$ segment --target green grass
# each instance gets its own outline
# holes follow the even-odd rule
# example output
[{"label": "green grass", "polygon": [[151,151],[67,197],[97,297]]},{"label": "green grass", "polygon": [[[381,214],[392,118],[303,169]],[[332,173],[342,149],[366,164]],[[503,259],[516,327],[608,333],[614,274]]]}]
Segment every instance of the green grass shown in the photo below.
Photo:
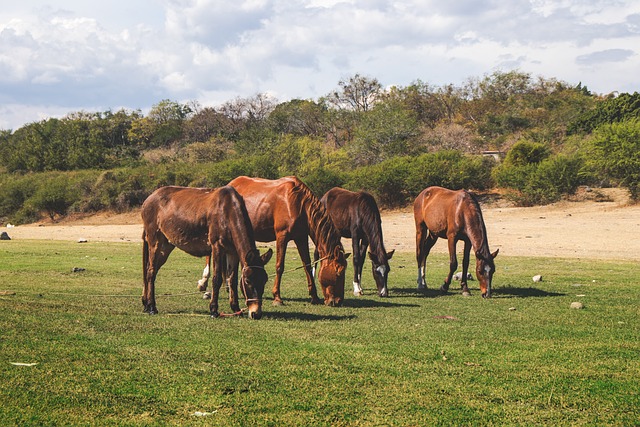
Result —
[{"label": "green grass", "polygon": [[[346,307],[336,308],[309,305],[302,270],[285,273],[282,291],[286,306],[272,308],[269,282],[262,321],[251,321],[246,318],[209,318],[207,301],[193,293],[203,262],[175,250],[157,278],[158,315],[152,317],[141,312],[141,244],[7,241],[0,244],[0,290],[14,291],[15,295],[0,295],[0,425],[275,425],[638,425],[640,418],[640,317],[637,263],[535,258],[498,257],[493,300],[482,300],[476,282],[471,282],[472,298],[453,293],[442,297],[435,291],[447,271],[447,258],[435,254],[429,257],[427,279],[430,288],[425,294],[415,291],[416,268],[413,253],[397,253],[391,262],[390,299],[375,297],[369,266],[364,281],[366,296],[356,298],[347,293]],[[287,269],[299,266],[296,251],[289,251]],[[569,309],[572,301],[584,302],[584,310]],[[534,274],[544,275],[542,283],[531,282]],[[14,366],[11,362],[38,363],[34,366]],[[227,301],[221,301],[222,311],[230,312]],[[197,411],[211,413],[204,417],[194,415]],[[72,273],[73,266],[86,271]]]}]

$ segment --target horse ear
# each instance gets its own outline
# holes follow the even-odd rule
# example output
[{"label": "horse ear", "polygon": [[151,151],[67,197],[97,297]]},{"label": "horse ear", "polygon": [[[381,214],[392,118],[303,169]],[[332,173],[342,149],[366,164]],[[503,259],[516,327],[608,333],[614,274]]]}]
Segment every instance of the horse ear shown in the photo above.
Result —
[{"label": "horse ear", "polygon": [[491,254],[492,258],[498,257],[497,256],[499,252],[499,249],[496,250],[496,251]]},{"label": "horse ear", "polygon": [[391,259],[395,252],[395,249],[391,251],[386,254],[388,260]]},{"label": "horse ear", "polygon": [[344,258],[345,256],[345,260],[348,259],[351,254],[352,253],[345,253]]},{"label": "horse ear", "polygon": [[272,258],[273,252],[272,248],[269,248],[268,251],[261,255],[261,258],[263,262],[263,265],[266,265],[270,260]]}]

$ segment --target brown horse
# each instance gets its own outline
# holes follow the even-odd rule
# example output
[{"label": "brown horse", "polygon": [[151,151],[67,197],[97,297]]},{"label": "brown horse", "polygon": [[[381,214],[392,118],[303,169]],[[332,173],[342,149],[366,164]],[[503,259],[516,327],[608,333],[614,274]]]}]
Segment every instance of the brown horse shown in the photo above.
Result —
[{"label": "brown horse", "polygon": [[[320,201],[326,208],[334,224],[342,236],[352,239],[354,275],[353,283],[354,295],[362,295],[361,276],[367,250],[370,244],[371,250],[368,255],[372,263],[372,270],[380,298],[388,295],[387,280],[390,269],[388,261],[393,256],[394,251],[387,253],[384,247],[380,213],[375,200],[372,195],[366,192],[353,192],[338,187],[334,187],[324,194]],[[318,258],[316,250],[314,258]]]},{"label": "brown horse", "polygon": [[473,195],[464,190],[454,191],[439,187],[428,187],[420,193],[414,202],[414,216],[416,228],[416,256],[418,267],[418,290],[426,289],[425,274],[427,256],[438,238],[446,238],[448,242],[448,247],[450,259],[450,271],[441,288],[442,292],[447,292],[453,276],[458,265],[456,254],[456,244],[458,240],[464,241],[463,263],[461,283],[463,295],[470,295],[467,283],[467,277],[470,252],[473,246],[476,258],[476,272],[480,285],[482,296],[487,298],[491,296],[491,283],[495,268],[494,259],[498,253],[498,249],[492,254],[489,249],[486,230],[479,204]]},{"label": "brown horse", "polygon": [[318,249],[321,259],[318,277],[323,293],[325,305],[338,306],[342,304],[344,297],[344,286],[347,255],[344,251],[339,233],[334,226],[324,207],[307,186],[295,177],[286,177],[275,180],[271,180],[241,176],[229,182],[243,197],[254,229],[256,240],[263,242],[276,241],[276,276],[273,289],[274,304],[282,304],[280,292],[281,277],[284,271],[284,262],[288,242],[294,240],[305,269],[312,303],[320,303],[311,269],[311,261],[309,251],[309,236]]},{"label": "brown horse", "polygon": [[242,276],[240,281],[247,305],[250,319],[259,319],[262,315],[262,297],[267,277],[264,267],[272,255],[271,249],[261,257],[256,247],[253,230],[244,202],[235,189],[229,186],[214,189],[192,188],[170,186],[159,188],[146,199],[142,206],[141,214],[143,221],[143,274],[144,286],[142,300],[144,311],[150,314],[157,314],[155,295],[155,281],[158,271],[168,258],[172,250],[176,247],[194,256],[210,256],[214,269],[213,290],[210,305],[210,312],[213,317],[218,317],[218,292],[226,274],[229,279],[230,286],[229,293],[231,309],[235,312],[240,312],[237,294],[237,269],[231,269],[227,266],[242,263]]}]

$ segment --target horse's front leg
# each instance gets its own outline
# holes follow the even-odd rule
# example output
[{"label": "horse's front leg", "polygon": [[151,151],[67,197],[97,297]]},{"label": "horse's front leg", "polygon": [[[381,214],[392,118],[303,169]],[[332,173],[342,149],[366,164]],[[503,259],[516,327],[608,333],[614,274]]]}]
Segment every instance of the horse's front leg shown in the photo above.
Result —
[{"label": "horse's front leg", "polygon": [[208,281],[210,277],[210,271],[211,257],[207,255],[206,260],[206,264],[203,270],[202,277],[198,282],[197,284],[198,290],[202,292],[206,291],[206,290],[208,286]]},{"label": "horse's front leg", "polygon": [[462,267],[461,288],[463,296],[469,296],[471,295],[467,284],[468,270],[470,259],[471,244],[470,241],[465,240],[464,243],[463,256]]},{"label": "horse's front leg", "polygon": [[362,270],[364,262],[364,251],[366,248],[360,243],[360,239],[356,231],[352,231],[352,241],[353,263],[354,272],[353,287],[353,292],[354,296],[363,296],[363,291],[361,285]]},{"label": "horse's front leg", "polygon": [[237,257],[228,255],[227,258],[226,272],[229,294],[229,300],[231,309],[234,314],[240,312],[240,309],[238,297],[238,270],[239,260]]},{"label": "horse's front leg", "polygon": [[319,299],[311,266],[311,259],[309,253],[309,249],[308,238],[305,234],[302,238],[295,239],[295,243],[300,257],[302,261],[306,275],[308,286],[308,291],[311,298],[311,304],[321,304],[322,300]]},{"label": "horse's front leg", "polygon": [[276,237],[276,260],[275,271],[276,275],[274,280],[273,293],[274,300],[273,301],[273,305],[283,305],[280,293],[280,288],[282,275],[284,271],[284,262],[286,253],[287,245],[287,240],[285,235],[281,235]]},{"label": "horse's front leg", "polygon": [[458,266],[458,263],[456,255],[456,240],[455,236],[449,235],[448,238],[448,249],[450,258],[449,273],[441,287],[441,292],[448,292],[449,287],[456,270]]},{"label": "horse's front leg", "polygon": [[222,264],[226,261],[225,257],[221,256],[214,248],[212,251],[212,265],[214,272],[212,280],[212,285],[211,298],[209,306],[211,318],[212,317],[216,318],[219,317],[218,304],[219,293],[221,286],[223,282],[223,271],[224,265]]}]

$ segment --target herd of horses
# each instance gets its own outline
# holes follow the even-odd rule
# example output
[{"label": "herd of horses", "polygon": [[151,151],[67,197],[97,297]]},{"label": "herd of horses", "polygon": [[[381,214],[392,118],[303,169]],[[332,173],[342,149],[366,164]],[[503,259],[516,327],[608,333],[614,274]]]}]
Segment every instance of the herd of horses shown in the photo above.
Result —
[{"label": "herd of horses", "polygon": [[[345,282],[348,255],[342,244],[341,237],[352,238],[353,290],[355,296],[362,294],[362,271],[368,251],[378,295],[383,298],[389,295],[387,280],[390,270],[389,262],[395,251],[387,252],[384,246],[380,213],[374,198],[368,192],[353,192],[337,187],[330,190],[319,200],[298,177],[286,177],[274,180],[240,176],[221,188],[160,187],[144,201],[141,212],[143,223],[143,287],[142,301],[145,312],[156,315],[155,282],[158,271],[164,264],[175,247],[197,257],[206,257],[206,265],[197,289],[205,292],[212,271],[212,288],[209,309],[212,317],[219,317],[218,298],[222,283],[227,283],[231,311],[241,313],[238,298],[238,284],[245,300],[249,318],[258,319],[262,318],[262,297],[268,277],[264,265],[273,257],[271,249],[260,255],[255,242],[275,242],[276,252],[273,304],[282,304],[280,288],[288,242],[294,242],[303,264],[312,304],[321,304],[314,281],[317,273],[325,306],[341,306],[344,300]],[[477,276],[482,296],[491,297],[491,283],[495,268],[494,260],[498,252],[490,253],[485,225],[479,204],[473,195],[463,190],[454,191],[439,187],[427,187],[414,201],[414,216],[416,228],[416,258],[418,266],[418,289],[425,289],[426,258],[438,238],[447,239],[450,259],[450,271],[440,290],[447,292],[457,267],[456,244],[461,239],[464,243],[461,286],[463,294],[469,294],[467,274],[471,249],[475,251]],[[309,252],[309,237],[315,245],[313,262]]]}]

